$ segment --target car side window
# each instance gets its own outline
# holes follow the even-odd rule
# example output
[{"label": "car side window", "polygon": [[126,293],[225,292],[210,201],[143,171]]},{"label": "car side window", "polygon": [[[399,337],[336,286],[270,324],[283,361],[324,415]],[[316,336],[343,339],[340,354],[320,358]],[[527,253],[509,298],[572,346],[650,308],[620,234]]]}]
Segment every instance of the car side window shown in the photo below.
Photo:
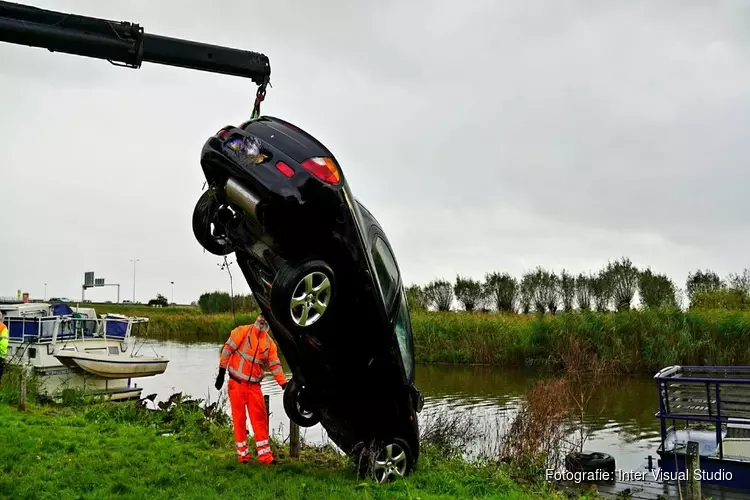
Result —
[{"label": "car side window", "polygon": [[378,278],[387,309],[391,304],[395,294],[399,279],[399,272],[394,258],[388,247],[380,237],[376,236],[373,243],[372,252]]},{"label": "car side window", "polygon": [[398,344],[407,379],[411,381],[412,378],[413,366],[412,354],[413,350],[411,328],[408,307],[406,300],[405,294],[402,294],[401,302],[395,324],[395,332]]}]

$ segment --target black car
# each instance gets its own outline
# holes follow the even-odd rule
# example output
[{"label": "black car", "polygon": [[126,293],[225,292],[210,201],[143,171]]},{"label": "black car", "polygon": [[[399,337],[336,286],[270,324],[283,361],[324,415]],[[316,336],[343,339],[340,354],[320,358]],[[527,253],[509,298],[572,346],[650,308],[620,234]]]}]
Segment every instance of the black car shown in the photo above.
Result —
[{"label": "black car", "polygon": [[293,374],[284,394],[284,407],[291,420],[306,428],[320,422],[332,440],[359,464],[361,474],[371,474],[379,481],[409,473],[417,463],[419,452],[418,415],[425,401],[414,385],[414,352],[409,310],[399,269],[386,235],[374,216],[353,196],[335,156],[315,138],[294,125],[274,117],[262,117],[236,127],[228,125],[207,141],[202,149],[201,163],[208,187],[198,201],[192,218],[195,237],[207,251],[219,256],[234,252],[238,263]]}]

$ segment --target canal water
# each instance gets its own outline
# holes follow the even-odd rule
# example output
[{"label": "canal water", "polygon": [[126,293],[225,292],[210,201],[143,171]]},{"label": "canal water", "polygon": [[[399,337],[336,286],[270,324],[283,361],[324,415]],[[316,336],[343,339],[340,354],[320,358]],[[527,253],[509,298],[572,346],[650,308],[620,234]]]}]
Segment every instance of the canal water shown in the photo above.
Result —
[{"label": "canal water", "polygon": [[[416,371],[416,385],[425,397],[425,406],[419,420],[429,421],[442,412],[467,416],[477,433],[466,451],[470,455],[478,456],[492,452],[526,393],[541,375],[534,372],[514,370],[485,366],[442,365],[418,365]],[[584,426],[590,430],[590,438],[585,442],[584,450],[605,452],[615,456],[617,468],[625,470],[645,470],[648,455],[656,456],[656,450],[659,444],[659,424],[655,416],[658,403],[656,385],[650,377],[609,380],[603,390],[595,394],[583,419]],[[142,397],[156,392],[158,401],[164,400],[177,391],[212,402],[222,398],[214,386],[221,344],[150,340],[139,350],[143,355],[153,350],[171,359],[167,371],[161,375],[132,381],[143,388]],[[289,421],[284,412],[281,389],[268,373],[262,384],[264,394],[270,395],[271,431],[283,439],[289,435]],[[328,443],[325,430],[319,425],[309,428],[300,428],[301,437],[308,443]],[[223,400],[226,400],[226,383],[223,388]]]}]

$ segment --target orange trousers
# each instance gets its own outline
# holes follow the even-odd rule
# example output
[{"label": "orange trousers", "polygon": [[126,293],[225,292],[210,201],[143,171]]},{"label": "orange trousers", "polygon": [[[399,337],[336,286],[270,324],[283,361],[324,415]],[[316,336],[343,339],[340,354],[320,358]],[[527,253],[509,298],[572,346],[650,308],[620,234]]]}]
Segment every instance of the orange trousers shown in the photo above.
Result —
[{"label": "orange trousers", "polygon": [[265,464],[273,463],[273,457],[269,441],[269,425],[267,413],[260,383],[241,383],[229,378],[228,391],[231,408],[238,460],[244,463],[250,460],[247,442],[247,414],[249,414],[254,436],[259,462]]}]

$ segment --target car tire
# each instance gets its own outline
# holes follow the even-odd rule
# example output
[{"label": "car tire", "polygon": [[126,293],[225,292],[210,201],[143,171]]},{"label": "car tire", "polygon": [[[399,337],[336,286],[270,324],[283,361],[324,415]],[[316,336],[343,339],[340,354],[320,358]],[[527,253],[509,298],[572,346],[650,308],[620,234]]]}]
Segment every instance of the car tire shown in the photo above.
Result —
[{"label": "car tire", "polygon": [[285,388],[283,396],[283,401],[284,409],[288,417],[295,423],[301,427],[311,427],[319,423],[319,417],[314,411],[303,408],[300,403],[301,389],[296,383],[294,379],[290,379]]},{"label": "car tire", "polygon": [[582,453],[574,452],[568,454],[565,458],[565,466],[568,471],[576,473],[581,472],[587,473],[601,471],[611,473],[615,472],[616,463],[614,457],[608,454],[599,452],[587,453]]},{"label": "car tire", "polygon": [[406,441],[400,438],[387,439],[389,440],[378,439],[371,441],[369,445],[360,448],[358,466],[358,473],[360,478],[370,478],[381,484],[393,481],[400,477],[404,477],[410,474],[414,468],[414,455]]},{"label": "car tire", "polygon": [[272,283],[271,296],[271,307],[274,317],[290,330],[298,334],[312,335],[316,332],[324,329],[324,325],[331,316],[331,307],[335,306],[336,294],[336,283],[333,271],[325,262],[316,259],[295,263],[287,263],[278,271]]},{"label": "car tire", "polygon": [[215,224],[217,215],[221,207],[220,203],[216,197],[216,193],[214,189],[209,189],[203,193],[197,202],[193,212],[192,223],[193,232],[196,239],[203,248],[210,253],[215,255],[222,256],[228,255],[233,252],[233,248],[226,235],[215,235],[211,225]]}]

